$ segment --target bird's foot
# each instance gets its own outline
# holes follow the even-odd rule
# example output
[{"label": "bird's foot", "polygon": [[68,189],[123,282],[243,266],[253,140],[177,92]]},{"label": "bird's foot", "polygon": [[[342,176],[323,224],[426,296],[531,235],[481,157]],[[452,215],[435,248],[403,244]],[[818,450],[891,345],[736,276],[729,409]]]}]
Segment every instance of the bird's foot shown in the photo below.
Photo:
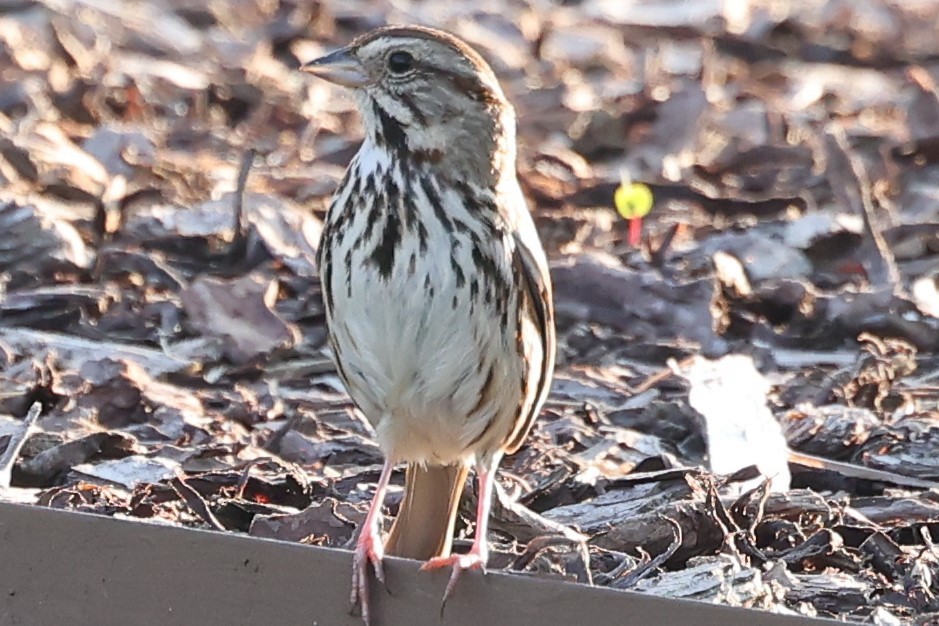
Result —
[{"label": "bird's foot", "polygon": [[379,583],[386,584],[382,562],[384,551],[383,543],[378,528],[371,528],[367,525],[362,531],[357,541],[354,554],[352,583],[351,602],[353,606],[360,606],[362,618],[366,626],[370,625],[369,590],[369,568],[373,569],[375,576]]},{"label": "bird's foot", "polygon": [[488,548],[483,545],[475,542],[467,554],[454,554],[444,557],[435,557],[422,564],[422,570],[433,570],[452,566],[452,572],[445,591],[441,608],[442,613],[448,599],[451,595],[464,571],[471,570],[481,570],[485,575],[488,558]]}]

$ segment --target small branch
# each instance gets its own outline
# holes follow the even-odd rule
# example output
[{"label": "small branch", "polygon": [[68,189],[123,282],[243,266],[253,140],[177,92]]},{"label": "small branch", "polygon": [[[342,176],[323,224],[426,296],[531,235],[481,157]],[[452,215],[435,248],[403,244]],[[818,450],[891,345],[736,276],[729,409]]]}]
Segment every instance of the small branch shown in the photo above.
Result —
[{"label": "small branch", "polygon": [[682,545],[683,537],[682,527],[674,520],[668,517],[662,517],[663,521],[671,527],[673,534],[673,540],[667,549],[648,562],[636,568],[620,580],[615,582],[613,586],[620,589],[627,589],[632,587],[665,563],[678,549]]},{"label": "small branch", "polygon": [[858,158],[853,155],[843,128],[835,124],[830,124],[825,139],[828,161],[827,173],[835,197],[845,210],[862,217],[866,237],[864,245],[869,246],[874,253],[872,262],[866,268],[872,287],[889,287],[892,293],[897,293],[901,281],[894,255],[887,245],[877,222],[872,195],[872,185],[863,165]]},{"label": "small branch", "polygon": [[272,461],[272,459],[268,457],[260,457],[247,461],[242,469],[242,473],[236,485],[236,497],[240,499],[244,499],[244,493],[250,478],[250,472],[252,468],[258,465]]},{"label": "small branch", "polygon": [[236,181],[236,188],[234,201],[235,229],[234,237],[229,247],[227,255],[231,261],[242,260],[247,254],[247,225],[244,220],[244,212],[246,185],[256,152],[250,148],[243,156]]},{"label": "small branch", "polygon": [[586,542],[586,536],[567,526],[548,519],[531,510],[519,502],[510,498],[497,483],[493,505],[493,527],[505,530],[517,538],[530,541],[540,536],[563,536],[568,542]]},{"label": "small branch", "polygon": [[211,511],[207,502],[195,489],[186,482],[182,473],[178,471],[176,477],[170,480],[170,485],[191,510],[201,519],[215,529],[221,531],[228,531],[215,516]]},{"label": "small branch", "polygon": [[262,448],[278,454],[280,445],[286,434],[295,428],[301,422],[301,415],[295,411],[291,411],[289,417],[285,420],[284,424],[274,431],[268,440],[263,444]]},{"label": "small branch", "polygon": [[243,221],[244,204],[246,185],[256,152],[253,148],[247,151],[243,157],[239,170],[236,186],[235,209],[236,225],[241,236],[244,237],[245,225]]},{"label": "small branch", "polygon": [[664,266],[667,254],[676,235],[681,225],[678,222],[670,226],[658,247],[655,251],[651,253],[650,263],[653,267],[660,268]]},{"label": "small branch", "polygon": [[846,477],[881,482],[906,487],[930,490],[939,489],[939,482],[907,476],[884,470],[876,469],[824,458],[796,451],[790,449],[788,458],[789,462],[805,467],[832,471]]},{"label": "small branch", "polygon": [[37,402],[32,404],[17,432],[13,433],[4,452],[0,457],[0,490],[11,487],[13,467],[21,449],[25,442],[34,430],[35,423],[42,412],[42,405]]},{"label": "small branch", "polygon": [[590,568],[590,556],[586,541],[575,540],[561,535],[538,536],[531,540],[523,553],[516,558],[509,568],[510,570],[519,571],[528,566],[540,552],[551,547],[573,547],[576,551],[579,558],[579,571],[575,572],[579,582],[594,585]]}]

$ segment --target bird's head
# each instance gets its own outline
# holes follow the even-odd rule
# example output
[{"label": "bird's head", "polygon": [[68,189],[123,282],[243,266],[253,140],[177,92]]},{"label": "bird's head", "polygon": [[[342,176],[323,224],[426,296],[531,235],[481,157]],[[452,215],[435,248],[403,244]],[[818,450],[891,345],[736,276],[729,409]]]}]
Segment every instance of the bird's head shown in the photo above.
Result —
[{"label": "bird's head", "polygon": [[461,40],[445,32],[422,27],[382,27],[355,39],[350,45],[304,65],[302,69],[328,81],[350,88],[354,91],[369,139],[378,147],[419,160],[445,161],[455,175],[492,174],[510,166],[514,172],[515,144],[515,115],[492,70],[481,56]]}]

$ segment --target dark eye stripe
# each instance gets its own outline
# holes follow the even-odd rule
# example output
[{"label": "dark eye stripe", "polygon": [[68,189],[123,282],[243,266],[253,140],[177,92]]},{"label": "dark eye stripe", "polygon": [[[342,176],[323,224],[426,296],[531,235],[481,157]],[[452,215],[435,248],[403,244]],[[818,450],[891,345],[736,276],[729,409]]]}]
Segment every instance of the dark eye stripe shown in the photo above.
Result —
[{"label": "dark eye stripe", "polygon": [[469,77],[448,72],[443,75],[452,83],[458,92],[461,92],[475,100],[481,102],[494,106],[501,106],[502,102],[493,92],[493,91],[474,77]]},{"label": "dark eye stripe", "polygon": [[456,91],[461,93],[476,101],[484,103],[492,106],[502,106],[503,102],[490,88],[480,81],[478,77],[468,75],[445,68],[434,65],[430,65],[426,67],[422,67],[422,70],[440,77],[448,81]]}]

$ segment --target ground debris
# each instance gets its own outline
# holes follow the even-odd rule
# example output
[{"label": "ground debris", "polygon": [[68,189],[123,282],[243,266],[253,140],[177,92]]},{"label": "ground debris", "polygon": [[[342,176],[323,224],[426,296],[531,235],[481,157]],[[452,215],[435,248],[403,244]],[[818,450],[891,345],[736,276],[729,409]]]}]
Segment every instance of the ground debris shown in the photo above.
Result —
[{"label": "ground debris", "polygon": [[[801,3],[584,0],[556,3],[517,0],[467,13],[438,0],[360,3],[239,0],[0,2],[0,474],[0,499],[329,546],[346,546],[365,511],[383,459],[364,420],[355,413],[330,360],[315,254],[327,206],[363,133],[349,96],[296,71],[299,65],[382,23],[419,20],[460,33],[491,61],[519,115],[519,176],[552,264],[560,342],[557,377],[545,410],[523,449],[505,460],[493,520],[493,566],[662,595],[884,624],[936,622],[939,447],[939,82],[936,2],[813,0]],[[748,458],[715,475],[707,426],[693,406],[696,385],[674,373],[689,368],[692,359],[743,359],[759,372],[759,413],[780,423],[792,486],[775,494]],[[624,179],[649,186],[655,202],[636,248],[611,199]],[[473,532],[474,490],[467,487],[455,533],[461,549]],[[401,501],[401,472],[390,485],[386,523]],[[702,412],[721,413],[719,398]]]}]

